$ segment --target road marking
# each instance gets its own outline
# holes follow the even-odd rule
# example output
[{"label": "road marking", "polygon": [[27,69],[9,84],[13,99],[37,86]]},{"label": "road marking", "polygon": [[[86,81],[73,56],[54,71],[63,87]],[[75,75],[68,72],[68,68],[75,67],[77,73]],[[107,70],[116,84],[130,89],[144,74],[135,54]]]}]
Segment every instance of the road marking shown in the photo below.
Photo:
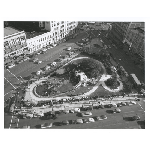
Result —
[{"label": "road marking", "polygon": [[[141,105],[141,104],[138,103],[138,104],[141,108],[142,110],[143,108]],[[145,111],[144,110],[144,112],[145,112]]]},{"label": "road marking", "polygon": [[[138,111],[130,111],[126,112],[124,112],[122,113],[127,113],[136,112]],[[144,111],[142,110],[137,110],[140,111]]]},{"label": "road marking", "polygon": [[7,71],[20,81],[15,74],[11,73],[9,69],[7,69]]},{"label": "road marking", "polygon": [[5,96],[13,91],[12,89],[11,91],[10,91],[3,96]]},{"label": "road marking", "polygon": [[12,85],[15,90],[17,88],[14,86],[4,77],[6,81],[10,83],[10,85]]}]

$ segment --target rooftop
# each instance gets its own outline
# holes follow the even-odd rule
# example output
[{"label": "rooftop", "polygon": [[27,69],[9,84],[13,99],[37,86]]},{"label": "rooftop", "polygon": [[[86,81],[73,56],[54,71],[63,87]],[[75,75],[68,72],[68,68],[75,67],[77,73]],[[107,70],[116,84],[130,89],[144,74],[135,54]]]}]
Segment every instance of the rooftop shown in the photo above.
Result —
[{"label": "rooftop", "polygon": [[29,39],[43,34],[48,32],[50,31],[46,31],[45,30],[41,31],[38,32],[36,31],[30,32],[26,32],[26,39]]},{"label": "rooftop", "polygon": [[15,33],[22,32],[11,27],[5,27],[4,30],[4,37],[10,35],[11,35]]}]

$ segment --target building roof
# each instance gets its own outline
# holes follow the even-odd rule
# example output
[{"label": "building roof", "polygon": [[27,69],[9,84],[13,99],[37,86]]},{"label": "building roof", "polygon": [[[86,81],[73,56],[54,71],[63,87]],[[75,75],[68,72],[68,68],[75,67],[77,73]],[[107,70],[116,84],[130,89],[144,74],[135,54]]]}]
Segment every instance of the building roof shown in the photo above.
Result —
[{"label": "building roof", "polygon": [[44,31],[36,32],[37,31],[30,33],[31,32],[26,32],[26,39],[28,39],[36,37],[45,33],[49,32],[50,31],[46,31],[42,30]]},{"label": "building roof", "polygon": [[9,35],[13,35],[12,34],[20,32],[20,31],[15,29],[11,27],[5,27],[4,30],[4,37]]}]

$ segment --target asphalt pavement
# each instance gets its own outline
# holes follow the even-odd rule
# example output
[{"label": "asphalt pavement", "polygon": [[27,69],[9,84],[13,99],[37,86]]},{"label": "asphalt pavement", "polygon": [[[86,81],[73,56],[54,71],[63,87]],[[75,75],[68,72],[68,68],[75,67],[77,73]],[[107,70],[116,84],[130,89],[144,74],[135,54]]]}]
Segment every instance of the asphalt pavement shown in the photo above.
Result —
[{"label": "asphalt pavement", "polygon": [[[121,113],[118,113],[114,114],[110,113],[110,110],[114,110],[116,108],[107,108],[96,110],[95,109],[90,112],[92,112],[92,116],[86,117],[79,117],[76,113],[62,114],[57,116],[59,117],[55,120],[49,119],[51,120],[42,120],[38,118],[28,119],[20,119],[19,124],[19,126],[28,125],[32,126],[30,127],[32,128],[36,128],[36,124],[37,125],[45,123],[54,123],[60,122],[64,120],[75,120],[79,118],[88,118],[96,116],[106,115],[107,116],[107,120],[103,120],[94,122],[95,123],[91,123],[85,124],[87,123],[81,124],[73,125],[55,126],[54,126],[50,129],[139,129],[141,128],[137,121],[127,121],[122,118],[125,117],[131,117],[137,115],[139,115],[141,119],[140,120],[140,121],[144,121],[145,119],[145,113],[137,103],[136,105],[120,107],[121,111]],[[8,128],[9,126],[9,119],[11,119],[11,117],[10,117],[6,119],[5,117],[5,128]],[[84,110],[83,112],[85,112]]]},{"label": "asphalt pavement", "polygon": [[[88,36],[87,35],[85,32],[81,32],[75,39],[70,39],[70,40],[60,44],[57,46],[51,49],[47,50],[47,53],[45,54],[41,54],[36,56],[38,59],[44,61],[40,64],[34,64],[33,62],[29,62],[29,60],[26,61],[21,63],[14,67],[10,69],[9,68],[10,72],[8,72],[5,68],[4,73],[4,77],[8,80],[4,80],[4,96],[5,94],[7,95],[4,97],[8,98],[9,96],[9,94],[7,94],[8,93],[16,87],[18,86],[18,85],[22,80],[21,76],[22,77],[26,77],[30,75],[31,75],[32,72],[36,72],[36,71],[40,70],[40,68],[44,67],[51,62],[52,62],[56,59],[61,55],[64,55],[69,52],[67,51],[62,50],[70,46],[73,48],[71,49],[78,47],[78,46],[74,44],[74,43],[78,41],[84,37]],[[14,74],[15,76],[11,75]],[[18,79],[16,78],[17,76],[18,78]],[[19,78],[20,80],[20,81],[18,80]]]},{"label": "asphalt pavement", "polygon": [[[137,121],[127,121],[123,120],[124,115],[125,116],[132,116],[138,114],[143,122],[145,119],[145,101],[142,101],[137,104],[132,106],[127,106],[121,107],[122,112],[119,114],[111,114],[107,113],[106,109],[94,110],[92,111],[93,115],[91,116],[98,116],[106,114],[108,118],[107,120],[99,121],[94,123],[84,124],[75,125],[61,126],[54,126],[51,128],[68,129],[89,129],[87,128],[98,129],[129,129],[134,128],[139,129],[140,127]],[[64,43],[62,43],[54,48],[48,50],[46,54],[41,54],[37,56],[39,60],[43,60],[43,64],[33,64],[33,62],[29,62],[27,59],[27,61],[20,64],[9,70],[13,73],[11,74],[9,71],[5,70],[4,73],[5,78],[9,80],[14,86],[18,84],[22,80],[19,76],[25,77],[31,75],[31,73],[39,70],[46,65],[59,57],[59,55],[62,55],[66,53],[63,49],[69,46],[74,45],[74,42],[79,41],[80,39],[88,36],[88,34],[84,32],[82,32],[76,39],[72,39]],[[112,49],[108,49],[116,58],[119,62],[120,57],[121,59],[120,64],[125,68],[127,72],[131,73],[135,73],[140,80],[144,79],[143,75],[139,70],[133,63],[128,56],[126,58],[124,52],[121,50],[114,48],[111,44],[106,38],[101,35],[102,40],[103,40],[106,45],[111,45]],[[20,120],[19,125],[22,126],[26,124],[30,125],[32,127],[30,128],[35,128],[36,125],[41,124],[47,122],[58,122],[60,121],[80,118],[75,114],[64,114],[60,116],[55,120],[41,120],[38,118]],[[13,88],[11,84],[6,81],[5,80],[4,85],[5,94],[10,92]],[[4,114],[4,127],[8,129],[11,117],[11,116]],[[98,32],[93,31],[93,35],[94,33],[97,37]],[[18,77],[18,79],[14,76],[14,75]]]}]

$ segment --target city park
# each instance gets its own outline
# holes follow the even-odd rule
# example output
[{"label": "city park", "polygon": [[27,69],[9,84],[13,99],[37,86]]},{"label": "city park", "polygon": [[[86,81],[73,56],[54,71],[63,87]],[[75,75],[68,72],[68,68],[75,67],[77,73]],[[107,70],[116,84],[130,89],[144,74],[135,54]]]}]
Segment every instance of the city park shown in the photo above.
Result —
[{"label": "city park", "polygon": [[[6,108],[13,112],[16,108],[22,109],[20,108],[24,107],[40,107],[44,105],[52,106],[55,105],[65,103],[65,102],[70,103],[74,100],[80,101],[81,100],[102,98],[105,99],[116,96],[128,94],[133,93],[139,93],[138,88],[135,88],[134,83],[130,78],[130,77],[123,67],[118,64],[115,60],[111,53],[108,53],[103,43],[98,44],[100,39],[92,39],[89,44],[89,41],[83,46],[69,53],[69,55],[63,59],[62,58],[57,62],[51,63],[47,69],[40,70],[40,74],[33,74],[25,79],[26,81],[22,83],[14,93],[15,96],[10,105]],[[16,96],[18,97],[16,102]],[[96,41],[98,42],[92,43]]]}]

